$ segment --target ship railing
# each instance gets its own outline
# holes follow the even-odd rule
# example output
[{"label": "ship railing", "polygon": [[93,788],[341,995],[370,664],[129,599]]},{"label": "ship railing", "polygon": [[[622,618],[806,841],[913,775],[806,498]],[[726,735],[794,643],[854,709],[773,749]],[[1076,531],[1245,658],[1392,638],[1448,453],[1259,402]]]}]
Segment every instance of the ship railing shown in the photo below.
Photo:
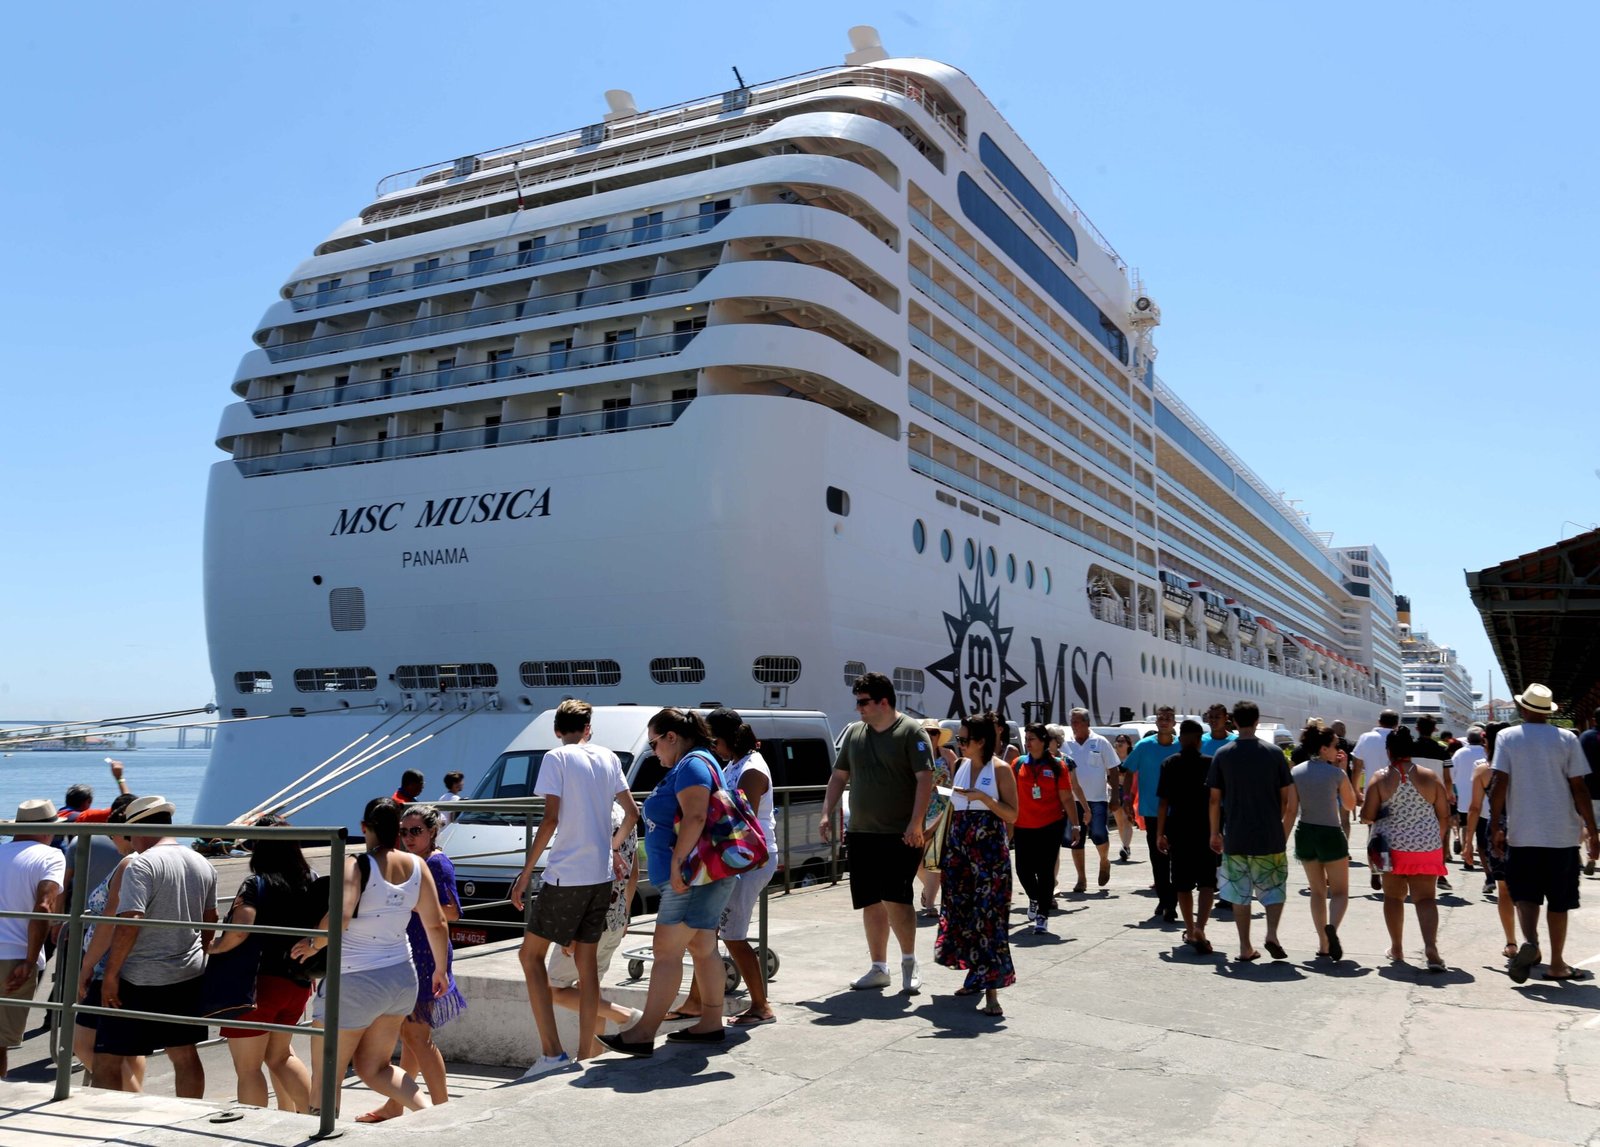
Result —
[{"label": "ship railing", "polygon": [[601,306],[624,301],[651,299],[692,289],[714,268],[707,266],[588,286],[575,287],[462,311],[422,317],[263,347],[272,363],[315,356],[356,347],[364,347],[406,339],[425,337],[451,331],[487,326]]},{"label": "ship railing", "polygon": [[[183,1022],[198,1026],[241,1028],[253,1031],[320,1036],[335,1034],[323,1040],[319,1122],[314,1139],[335,1136],[336,1104],[342,1080],[336,1075],[341,986],[340,965],[345,880],[329,880],[326,929],[86,914],[91,838],[138,835],[206,839],[279,839],[325,844],[330,848],[330,874],[344,874],[346,829],[331,827],[250,827],[238,825],[140,825],[45,821],[49,834],[71,838],[75,878],[66,912],[0,911],[0,919],[44,920],[65,930],[57,961],[61,999],[33,1000],[28,1006],[45,1009],[56,1024],[54,1102],[70,1098],[75,1020],[78,1015],[110,1016],[153,1022]],[[170,928],[326,939],[325,1019],[319,1024],[288,1025],[235,1018],[203,1017],[80,1004],[76,998],[87,927]],[[41,822],[0,822],[0,836],[40,834]]]},{"label": "ship railing", "polygon": [[[855,86],[876,88],[906,97],[921,105],[960,146],[965,148],[965,132],[958,116],[951,114],[919,84],[901,73],[876,68],[831,66],[798,73],[742,89],[747,97],[728,101],[726,93],[700,97],[641,112],[625,120],[603,125],[603,140],[610,141],[680,126],[832,88]],[[575,128],[445,161],[424,165],[387,175],[374,188],[377,199],[426,184],[461,179],[575,150],[584,145],[584,128]]]},{"label": "ship railing", "polygon": [[[828,785],[774,786],[771,792],[779,838],[777,871],[761,893],[757,943],[764,983],[766,978],[768,933],[768,898],[778,886],[784,896],[799,888],[823,882],[836,885],[843,874],[840,849],[840,815],[836,812],[824,862],[817,864],[814,855],[799,867],[803,874],[797,874],[795,861],[795,828],[807,834],[821,819],[820,805]],[[522,822],[523,836],[521,856],[501,850],[481,853],[450,854],[453,865],[463,866],[475,862],[487,862],[484,867],[505,867],[508,888],[522,867],[543,814],[544,802],[538,797],[463,800],[449,803],[448,813],[458,823],[465,814],[480,813]],[[486,935],[498,929],[513,937],[523,934],[531,918],[538,885],[532,883],[519,919],[509,915],[517,910],[508,897],[462,905],[460,923]],[[638,792],[632,795],[641,806],[650,793]],[[634,864],[643,864],[643,837]]]},{"label": "ship railing", "polygon": [[677,354],[689,345],[697,331],[676,331],[656,335],[605,340],[460,366],[443,367],[380,378],[245,400],[253,415],[262,416],[340,406],[410,394],[430,393],[560,371]]},{"label": "ship railing", "polygon": [[469,257],[375,280],[328,286],[332,280],[324,280],[311,289],[295,293],[289,300],[295,311],[318,309],[442,283],[462,281],[498,273],[573,259],[601,251],[617,250],[706,233],[732,213],[729,209],[641,224],[594,236],[587,236],[476,259]]},{"label": "ship railing", "polygon": [[612,410],[589,411],[506,422],[490,426],[471,427],[234,459],[241,473],[248,477],[466,450],[603,434],[673,425],[693,399],[676,399]]},{"label": "ship railing", "polygon": [[773,125],[773,120],[754,120],[714,132],[662,141],[649,147],[608,152],[583,161],[566,164],[525,175],[514,173],[498,180],[464,185],[437,195],[427,195],[386,206],[375,206],[362,213],[362,222],[368,225],[488,198],[526,191],[551,183],[593,175],[618,167],[651,161],[687,151],[714,147],[760,133]]}]

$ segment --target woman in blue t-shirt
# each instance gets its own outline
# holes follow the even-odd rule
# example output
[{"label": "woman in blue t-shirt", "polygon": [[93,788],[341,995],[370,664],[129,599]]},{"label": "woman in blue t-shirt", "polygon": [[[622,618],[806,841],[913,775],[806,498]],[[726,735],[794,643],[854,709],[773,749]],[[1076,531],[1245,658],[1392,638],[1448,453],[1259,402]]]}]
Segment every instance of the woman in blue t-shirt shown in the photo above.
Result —
[{"label": "woman in blue t-shirt", "polygon": [[646,853],[650,878],[661,892],[652,945],[653,962],[646,1004],[639,1023],[615,1035],[598,1037],[610,1049],[641,1057],[653,1054],[655,1032],[681,989],[684,951],[691,955],[703,1009],[701,1019],[688,1029],[670,1033],[668,1041],[688,1043],[722,1043],[725,973],[717,951],[716,929],[736,882],[730,878],[690,887],[683,878],[683,865],[705,827],[711,792],[724,787],[719,767],[711,751],[712,737],[700,715],[667,707],[648,722],[649,746],[667,772],[643,805]]}]

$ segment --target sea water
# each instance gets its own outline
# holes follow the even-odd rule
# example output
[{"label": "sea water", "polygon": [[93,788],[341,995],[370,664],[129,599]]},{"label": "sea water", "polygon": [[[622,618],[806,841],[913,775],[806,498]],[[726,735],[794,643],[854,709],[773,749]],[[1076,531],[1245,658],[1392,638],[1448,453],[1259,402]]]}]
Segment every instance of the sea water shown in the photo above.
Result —
[{"label": "sea water", "polygon": [[93,807],[106,808],[119,792],[105,759],[108,755],[124,762],[124,780],[137,796],[160,795],[175,804],[174,823],[183,823],[193,815],[210,753],[209,749],[139,749],[131,751],[29,751],[0,753],[0,819],[12,820],[21,801],[46,797],[62,809],[67,788],[74,783],[88,784],[94,791]]}]

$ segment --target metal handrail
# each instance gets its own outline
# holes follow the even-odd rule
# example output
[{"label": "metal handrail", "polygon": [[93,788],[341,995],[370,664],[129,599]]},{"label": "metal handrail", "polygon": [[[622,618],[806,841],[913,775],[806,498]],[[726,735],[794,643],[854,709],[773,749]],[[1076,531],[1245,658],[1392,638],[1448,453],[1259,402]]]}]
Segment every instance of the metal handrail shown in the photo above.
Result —
[{"label": "metal handrail", "polygon": [[[749,107],[838,87],[860,86],[878,88],[904,95],[920,104],[961,147],[965,148],[965,134],[939,102],[931,98],[924,87],[901,73],[871,67],[827,66],[764,82],[749,88]],[[493,148],[446,162],[426,164],[390,174],[377,183],[374,194],[379,198],[450,176],[464,160],[474,164],[473,175],[581,147],[582,128],[572,128],[526,141]],[[721,92],[641,112],[622,122],[607,126],[606,139],[616,139],[724,115]],[[409,185],[404,183],[407,177],[415,177]]]},{"label": "metal handrail", "polygon": [[[29,1006],[59,1014],[60,1030],[72,1032],[76,1015],[117,1016],[155,1022],[174,1021],[207,1027],[235,1027],[253,1030],[324,1036],[338,1031],[344,890],[345,829],[341,827],[255,827],[236,825],[142,825],[70,822],[0,822],[0,835],[35,835],[46,829],[50,834],[75,837],[73,871],[88,873],[91,837],[130,836],[279,839],[327,842],[330,847],[330,872],[339,876],[329,880],[328,927],[319,929],[151,918],[93,916],[83,912],[88,893],[86,880],[75,880],[67,913],[0,911],[0,918],[39,920],[62,923],[68,928],[62,981],[62,1000],[29,1001]],[[84,951],[83,940],[86,923],[126,927],[183,928],[207,932],[238,932],[327,938],[327,967],[323,1026],[278,1024],[251,1020],[202,1017],[78,1004],[76,993]],[[320,1116],[316,1140],[336,1136],[335,1111],[340,1080],[335,1077],[338,1039],[324,1039]],[[71,1038],[57,1040],[54,1103],[70,1097],[73,1055]]]}]

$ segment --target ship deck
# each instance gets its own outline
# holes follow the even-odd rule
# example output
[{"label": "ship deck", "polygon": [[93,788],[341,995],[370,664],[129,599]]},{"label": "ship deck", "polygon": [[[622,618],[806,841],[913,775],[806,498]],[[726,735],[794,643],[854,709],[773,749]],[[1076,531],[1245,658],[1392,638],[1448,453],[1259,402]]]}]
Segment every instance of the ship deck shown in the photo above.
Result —
[{"label": "ship deck", "polygon": [[[506,1143],[627,1141],[640,1147],[745,1137],[761,1141],[1034,1142],[1047,1135],[1088,1142],[1388,1144],[1434,1138],[1444,1142],[1586,1143],[1600,1135],[1600,1056],[1594,1037],[1600,1000],[1596,983],[1510,985],[1503,973],[1496,911],[1478,895],[1479,875],[1451,868],[1457,891],[1443,898],[1440,944],[1451,971],[1433,976],[1421,970],[1414,919],[1406,919],[1411,966],[1387,964],[1379,901],[1358,867],[1343,936],[1348,959],[1336,968],[1314,958],[1301,869],[1291,865],[1291,898],[1281,935],[1291,959],[1242,966],[1180,950],[1177,930],[1150,925],[1141,848],[1132,863],[1115,865],[1108,895],[1063,899],[1054,938],[1022,936],[1020,901],[1013,947],[1019,983],[1001,994],[1007,1016],[988,1020],[952,994],[962,975],[932,964],[932,922],[919,929],[925,993],[918,998],[850,992],[845,985],[864,968],[862,937],[845,888],[815,887],[772,900],[772,945],[784,960],[772,992],[780,1023],[732,1035],[717,1051],[662,1046],[649,1062],[606,1057],[584,1071],[501,1088],[518,1070],[451,1064],[452,1103],[376,1127],[343,1122],[345,1142],[498,1139]],[[304,1142],[314,1127],[306,1118],[248,1109],[234,1122],[210,1121],[230,1105],[233,1078],[225,1048],[206,1049],[208,1102],[176,1102],[165,1060],[151,1060],[148,1099],[79,1091],[67,1104],[51,1105],[43,1036],[13,1054],[12,1081],[0,1084],[0,1140],[12,1147],[67,1143],[284,1144]],[[1574,916],[1568,959],[1600,966],[1600,931],[1582,911]],[[352,1078],[343,1103],[348,1119],[376,1104]],[[1208,932],[1220,951],[1234,938],[1231,924],[1220,920]],[[608,980],[626,975],[619,958]]]}]

